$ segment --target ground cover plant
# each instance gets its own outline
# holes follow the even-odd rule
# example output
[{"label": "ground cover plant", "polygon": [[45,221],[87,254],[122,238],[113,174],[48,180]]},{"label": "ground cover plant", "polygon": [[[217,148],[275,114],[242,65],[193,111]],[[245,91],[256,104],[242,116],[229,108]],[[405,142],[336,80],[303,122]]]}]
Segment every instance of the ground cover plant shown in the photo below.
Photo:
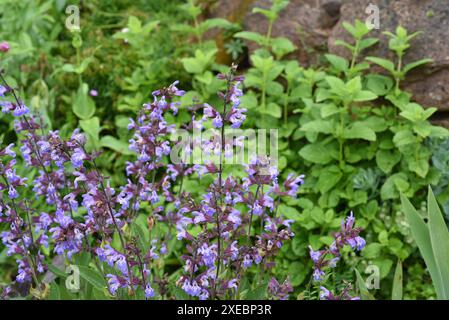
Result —
[{"label": "ground cover plant", "polygon": [[[415,102],[413,93],[403,90],[408,74],[432,62],[425,57],[409,64],[403,64],[420,33],[411,33],[401,26],[385,31],[391,56],[373,56],[369,52],[384,41],[373,36],[369,27],[359,20],[342,23],[351,40],[336,40],[335,44],[347,50],[349,58],[326,52],[313,66],[302,66],[292,54],[298,49],[290,39],[272,35],[290,1],[272,0],[268,6],[253,8],[269,26],[262,33],[245,30],[243,25],[220,18],[206,18],[209,1],[124,1],[73,3],[82,8],[81,30],[72,32],[64,28],[66,1],[1,1],[0,9],[0,237],[0,296],[4,299],[216,299],[309,299],[338,300],[377,299],[448,299],[444,289],[445,245],[431,236],[434,229],[446,239],[449,202],[447,145],[449,140],[448,130],[429,121],[437,108],[427,108]],[[276,161],[265,151],[238,160],[238,152],[252,150],[246,130],[277,131]],[[222,61],[223,54],[240,65]],[[211,34],[220,33],[221,46]],[[195,162],[197,151],[202,153],[201,162]],[[10,17],[26,17],[24,24]]]}]

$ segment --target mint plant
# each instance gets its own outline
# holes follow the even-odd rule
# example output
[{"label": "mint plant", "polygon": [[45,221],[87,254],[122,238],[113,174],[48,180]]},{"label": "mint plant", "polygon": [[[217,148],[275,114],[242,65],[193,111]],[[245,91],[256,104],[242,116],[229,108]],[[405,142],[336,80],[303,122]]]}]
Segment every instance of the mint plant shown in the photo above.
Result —
[{"label": "mint plant", "polygon": [[420,33],[416,32],[410,35],[407,32],[402,26],[398,26],[396,30],[396,34],[389,32],[383,33],[390,37],[389,46],[390,50],[394,51],[397,57],[397,61],[396,64],[388,60],[382,58],[376,57],[368,57],[365,59],[380,66],[389,72],[393,77],[395,81],[395,89],[394,93],[399,96],[400,92],[400,81],[404,79],[407,73],[416,68],[422,65],[432,62],[432,59],[423,59],[410,63],[406,65],[403,65],[403,58],[406,51],[410,46],[410,42],[413,38],[417,37]]},{"label": "mint plant", "polygon": [[[345,23],[345,27],[355,40],[354,44],[339,41],[335,43],[348,48],[352,56],[351,61],[335,55],[325,55],[330,64],[327,74],[316,77],[316,72],[311,72],[306,79],[304,71],[302,83],[311,83],[311,95],[302,98],[302,106],[295,111],[301,114],[299,131],[294,134],[297,139],[304,137],[308,143],[299,149],[299,154],[306,162],[308,176],[303,191],[303,197],[298,204],[302,209],[302,214],[298,219],[301,230],[317,231],[317,235],[312,245],[313,249],[330,244],[326,232],[339,223],[333,219],[342,206],[360,212],[359,224],[365,231],[369,243],[362,253],[363,257],[380,267],[382,279],[387,277],[394,261],[407,259],[414,249],[401,240],[409,235],[407,229],[402,227],[404,219],[399,206],[399,196],[401,192],[409,198],[416,197],[429,184],[437,184],[441,175],[430,165],[432,152],[427,143],[430,139],[441,139],[447,137],[448,131],[429,122],[429,117],[437,110],[433,108],[426,109],[411,101],[411,95],[400,90],[399,83],[408,71],[428,61],[424,59],[407,67],[398,66],[392,80],[387,77],[367,72],[369,66],[366,61],[380,62],[371,56],[364,61],[360,56],[363,50],[377,43],[377,39],[367,38],[369,31],[363,23],[356,21],[354,26]],[[399,27],[398,34],[389,44],[401,57],[409,44],[398,45],[404,39],[412,39]],[[383,97],[387,101],[377,106],[377,101]],[[380,217],[388,217],[384,222]]]}]

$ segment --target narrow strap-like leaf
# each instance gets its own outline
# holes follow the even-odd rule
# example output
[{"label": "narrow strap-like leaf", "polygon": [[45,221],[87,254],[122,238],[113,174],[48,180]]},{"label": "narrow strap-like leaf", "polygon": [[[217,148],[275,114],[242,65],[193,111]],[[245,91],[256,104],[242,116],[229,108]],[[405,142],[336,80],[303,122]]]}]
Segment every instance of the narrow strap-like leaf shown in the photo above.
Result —
[{"label": "narrow strap-like leaf", "polygon": [[415,209],[408,199],[402,194],[401,195],[402,208],[405,214],[411,229],[411,233],[417,244],[421,254],[425,262],[431,276],[437,295],[438,299],[443,299],[444,295],[443,286],[440,273],[437,267],[434,256],[432,248],[430,235],[429,230],[426,224]]},{"label": "narrow strap-like leaf", "polygon": [[446,224],[439,207],[431,188],[429,186],[428,197],[429,228],[433,251],[437,267],[440,273],[443,286],[444,300],[449,299],[449,233]]}]

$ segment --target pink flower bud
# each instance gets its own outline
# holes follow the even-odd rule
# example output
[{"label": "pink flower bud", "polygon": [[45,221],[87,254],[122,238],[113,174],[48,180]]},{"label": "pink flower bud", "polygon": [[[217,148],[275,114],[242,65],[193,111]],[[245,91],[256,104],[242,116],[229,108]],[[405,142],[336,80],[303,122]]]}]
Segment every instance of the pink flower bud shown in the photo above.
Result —
[{"label": "pink flower bud", "polygon": [[3,52],[8,52],[10,48],[9,43],[5,41],[4,41],[0,43],[0,51]]}]

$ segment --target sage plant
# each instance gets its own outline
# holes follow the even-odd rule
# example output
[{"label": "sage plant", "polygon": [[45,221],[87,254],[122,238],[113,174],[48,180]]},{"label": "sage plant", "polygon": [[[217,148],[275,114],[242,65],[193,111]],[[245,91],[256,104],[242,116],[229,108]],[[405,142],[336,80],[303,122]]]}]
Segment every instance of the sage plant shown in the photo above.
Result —
[{"label": "sage plant", "polygon": [[[63,139],[58,131],[47,131],[39,117],[33,115],[1,75],[0,91],[2,112],[14,116],[14,127],[19,139],[19,151],[24,163],[35,172],[31,182],[17,174],[16,146],[10,145],[0,150],[0,223],[9,227],[1,235],[3,244],[8,248],[8,254],[17,257],[17,274],[14,284],[3,290],[2,297],[31,294],[44,299],[49,285],[44,281],[56,256],[62,256],[69,264],[79,252],[87,252],[104,281],[111,298],[157,298],[172,297],[172,287],[177,286],[187,295],[201,299],[244,299],[249,292],[245,280],[266,284],[265,297],[287,300],[293,289],[288,279],[276,279],[272,274],[272,269],[276,264],[276,257],[284,243],[294,236],[291,227],[293,221],[284,218],[279,208],[282,198],[295,197],[305,177],[290,174],[281,182],[278,170],[265,155],[253,155],[244,167],[246,176],[236,175],[225,169],[227,158],[232,157],[233,151],[244,147],[244,136],[227,139],[225,128],[237,129],[244,125],[247,110],[240,105],[243,93],[240,87],[243,77],[236,74],[237,67],[233,65],[228,74],[218,74],[226,90],[218,93],[222,106],[212,106],[206,103],[190,110],[192,120],[180,127],[205,131],[208,126],[214,128],[215,135],[195,141],[191,140],[184,147],[184,156],[191,156],[197,142],[206,153],[213,154],[218,161],[190,164],[185,157],[179,162],[169,162],[172,152],[180,143],[171,139],[177,128],[166,120],[166,114],[177,115],[179,103],[175,101],[185,93],[175,83],[152,93],[153,101],[143,105],[136,118],[131,120],[128,128],[133,134],[128,146],[136,155],[135,160],[126,163],[126,177],[122,186],[113,187],[109,178],[102,173],[96,162],[99,152],[87,152],[85,135],[77,128],[68,139]],[[359,249],[364,245],[351,215],[336,236],[334,245],[326,251],[310,252],[316,266],[315,279],[322,275],[322,268],[338,261],[340,248],[346,244]],[[175,282],[168,275],[156,276],[155,262],[169,253],[168,240],[175,236],[185,247],[181,260],[182,268]],[[141,234],[133,232],[137,217],[145,209],[150,233],[155,223],[165,223],[169,229],[166,235],[145,240]],[[185,179],[203,179],[207,176],[212,177],[212,182],[199,194],[190,192],[183,184]],[[17,283],[26,284],[25,293],[18,289]],[[330,254],[335,255],[331,263],[324,259]],[[330,293],[323,293],[327,298],[335,297]]]},{"label": "sage plant", "polygon": [[[188,295],[202,299],[215,298],[239,298],[241,282],[247,270],[254,265],[260,275],[268,274],[275,263],[274,258],[284,243],[294,236],[289,226],[293,221],[285,220],[277,210],[280,198],[284,196],[295,196],[298,188],[303,181],[303,176],[296,177],[290,176],[283,184],[279,184],[277,168],[263,161],[262,157],[254,157],[246,167],[246,176],[242,179],[224,173],[224,158],[228,156],[228,151],[241,146],[239,137],[226,144],[230,140],[225,138],[225,127],[239,128],[245,119],[245,109],[240,107],[240,99],[242,92],[239,87],[244,77],[235,75],[237,66],[233,66],[228,74],[219,74],[218,78],[226,82],[226,91],[218,94],[222,101],[222,107],[215,107],[205,104],[201,124],[207,121],[212,121],[212,126],[220,130],[217,141],[202,141],[206,145],[216,146],[214,152],[219,159],[218,164],[212,162],[196,168],[203,174],[209,174],[216,177],[199,200],[185,194],[181,199],[176,221],[177,237],[187,242],[187,253],[182,257],[184,261],[184,273],[177,282]],[[276,279],[270,281],[273,296],[286,299],[291,288],[288,284],[281,287]],[[194,235],[188,231],[195,227],[202,231]],[[255,218],[259,219],[261,227],[255,224]]]},{"label": "sage plant", "polygon": [[[346,245],[356,251],[360,251],[364,248],[366,243],[364,239],[359,235],[362,230],[358,227],[355,227],[355,219],[352,211],[349,216],[341,221],[341,230],[333,235],[334,240],[330,246],[318,251],[314,251],[312,247],[309,245],[310,252],[310,256],[314,264],[313,279],[317,282],[321,282],[326,275],[325,270],[335,268],[341,257],[341,251]],[[359,299],[356,297],[352,297],[348,294],[351,289],[351,285],[347,284],[342,292],[337,296],[335,295],[323,286],[320,286],[321,292],[320,299],[329,300],[350,300]]]}]

